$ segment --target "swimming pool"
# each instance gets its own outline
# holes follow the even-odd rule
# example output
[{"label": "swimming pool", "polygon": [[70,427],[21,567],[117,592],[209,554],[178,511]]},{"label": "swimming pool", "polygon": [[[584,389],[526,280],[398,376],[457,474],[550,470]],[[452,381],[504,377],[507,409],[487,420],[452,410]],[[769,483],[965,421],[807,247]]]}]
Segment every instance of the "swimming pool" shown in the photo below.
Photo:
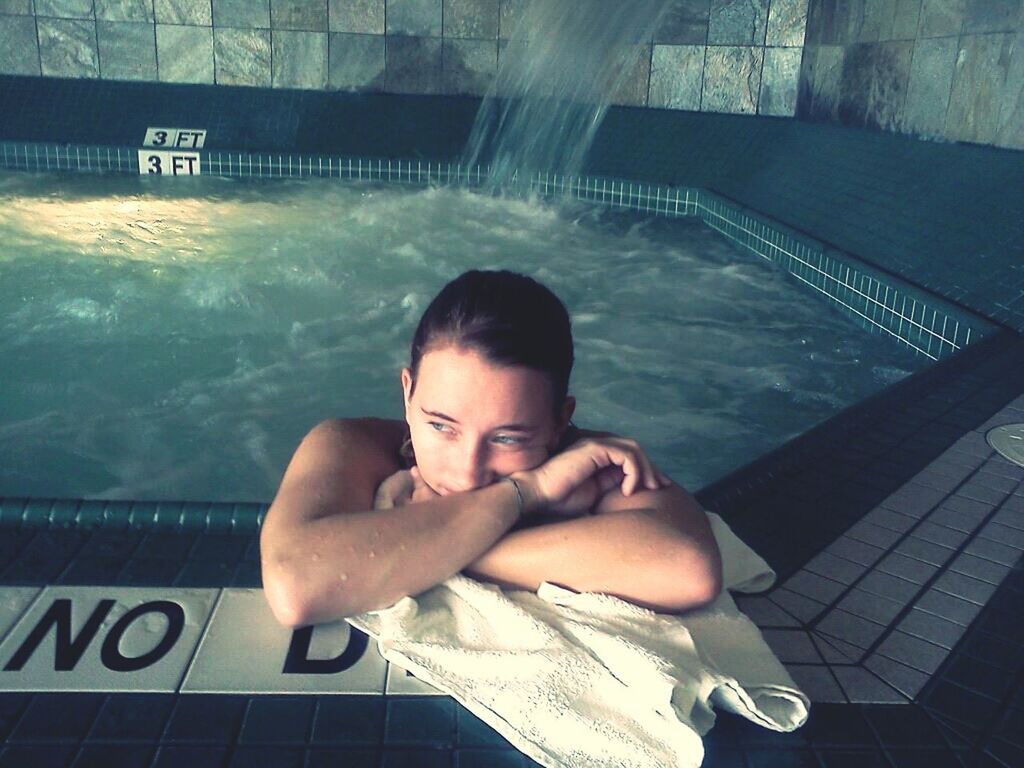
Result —
[{"label": "swimming pool", "polygon": [[564,299],[573,321],[577,361],[570,388],[577,398],[576,424],[637,437],[658,464],[684,485],[697,489],[926,364],[927,359],[860,328],[800,290],[790,276],[741,250],[694,219],[643,216],[578,201],[564,204],[496,198],[453,187],[413,187],[316,179],[286,181],[0,173],[0,234],[10,246],[0,258],[0,364],[10,372],[0,382],[0,495],[150,500],[269,501],[295,445],[316,421],[341,414],[402,418],[398,378],[415,325],[430,298],[443,283],[468,268],[508,268],[534,275]]}]

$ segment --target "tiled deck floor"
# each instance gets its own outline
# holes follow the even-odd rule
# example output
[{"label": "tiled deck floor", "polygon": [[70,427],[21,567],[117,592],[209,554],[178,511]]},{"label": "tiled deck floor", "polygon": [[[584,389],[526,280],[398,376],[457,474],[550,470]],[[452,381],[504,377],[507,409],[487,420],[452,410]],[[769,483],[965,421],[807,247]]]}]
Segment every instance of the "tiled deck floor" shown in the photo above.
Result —
[{"label": "tiled deck floor", "polygon": [[[706,739],[706,766],[980,767],[1024,765],[1024,567],[1024,470],[1000,458],[983,440],[989,426],[1024,421],[1024,337],[1003,331],[861,404],[698,494],[705,506],[718,512],[779,571],[779,584],[767,594],[739,599],[814,703],[808,725],[791,734],[778,734],[723,713]],[[532,763],[448,696],[248,695],[169,693],[0,693],[0,766],[442,766],[458,768],[519,766]],[[7,527],[0,531],[0,585],[112,585],[194,587],[259,587],[257,535]]]}]

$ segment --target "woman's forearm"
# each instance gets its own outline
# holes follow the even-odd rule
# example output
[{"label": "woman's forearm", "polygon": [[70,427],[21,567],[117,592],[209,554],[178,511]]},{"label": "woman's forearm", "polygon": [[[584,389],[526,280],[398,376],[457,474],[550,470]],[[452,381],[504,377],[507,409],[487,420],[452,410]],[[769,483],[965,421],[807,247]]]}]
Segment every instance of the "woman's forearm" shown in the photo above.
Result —
[{"label": "woman's forearm", "polygon": [[504,588],[536,591],[545,580],[581,592],[596,592],[613,595],[658,612],[678,612],[707,602],[705,554],[698,543],[681,537],[663,521],[640,508],[602,515],[578,517],[565,521],[511,532],[464,569],[464,573],[475,578],[495,583]]},{"label": "woman's forearm", "polygon": [[293,605],[288,623],[299,626],[337,620],[350,615],[386,607],[405,596],[417,594],[450,577],[485,552],[511,528],[519,513],[518,499],[511,483],[498,483],[475,491],[445,496],[402,507],[329,515],[307,522],[284,537],[274,538],[275,546],[264,553],[264,588],[288,590]]}]

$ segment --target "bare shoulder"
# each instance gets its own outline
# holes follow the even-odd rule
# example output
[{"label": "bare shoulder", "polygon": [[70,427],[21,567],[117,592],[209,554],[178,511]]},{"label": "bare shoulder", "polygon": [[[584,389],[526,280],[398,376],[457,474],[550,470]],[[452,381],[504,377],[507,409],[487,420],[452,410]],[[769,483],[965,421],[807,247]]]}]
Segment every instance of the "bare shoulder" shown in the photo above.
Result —
[{"label": "bare shoulder", "polygon": [[398,452],[402,437],[401,421],[366,417],[327,419],[314,426],[302,440],[288,466],[266,520],[273,526],[283,522],[300,523],[330,514],[372,509],[374,492],[384,479],[399,469]]},{"label": "bare shoulder", "polygon": [[303,444],[314,443],[317,449],[330,448],[337,445],[342,441],[381,448],[395,454],[402,441],[406,426],[405,421],[372,417],[337,417],[323,420],[313,427],[303,440]]}]

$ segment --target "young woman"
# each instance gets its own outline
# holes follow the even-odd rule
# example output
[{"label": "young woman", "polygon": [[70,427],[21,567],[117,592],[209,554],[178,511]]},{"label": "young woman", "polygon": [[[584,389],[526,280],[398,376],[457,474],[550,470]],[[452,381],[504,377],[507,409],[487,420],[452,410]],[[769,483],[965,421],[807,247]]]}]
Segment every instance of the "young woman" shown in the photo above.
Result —
[{"label": "young woman", "polygon": [[604,592],[660,612],[678,612],[708,603],[721,591],[721,561],[706,516],[693,497],[657,469],[635,441],[604,432],[581,430],[571,423],[576,399],[567,393],[574,352],[569,317],[562,302],[542,284],[513,272],[472,270],[447,284],[424,312],[412,342],[410,367],[401,370],[406,419],[350,418],[322,421],[305,437],[288,466],[261,530],[262,577],[265,594],[277,620],[290,628],[325,622],[384,607],[434,586],[458,572],[511,589],[536,590],[544,580],[579,592]]}]

